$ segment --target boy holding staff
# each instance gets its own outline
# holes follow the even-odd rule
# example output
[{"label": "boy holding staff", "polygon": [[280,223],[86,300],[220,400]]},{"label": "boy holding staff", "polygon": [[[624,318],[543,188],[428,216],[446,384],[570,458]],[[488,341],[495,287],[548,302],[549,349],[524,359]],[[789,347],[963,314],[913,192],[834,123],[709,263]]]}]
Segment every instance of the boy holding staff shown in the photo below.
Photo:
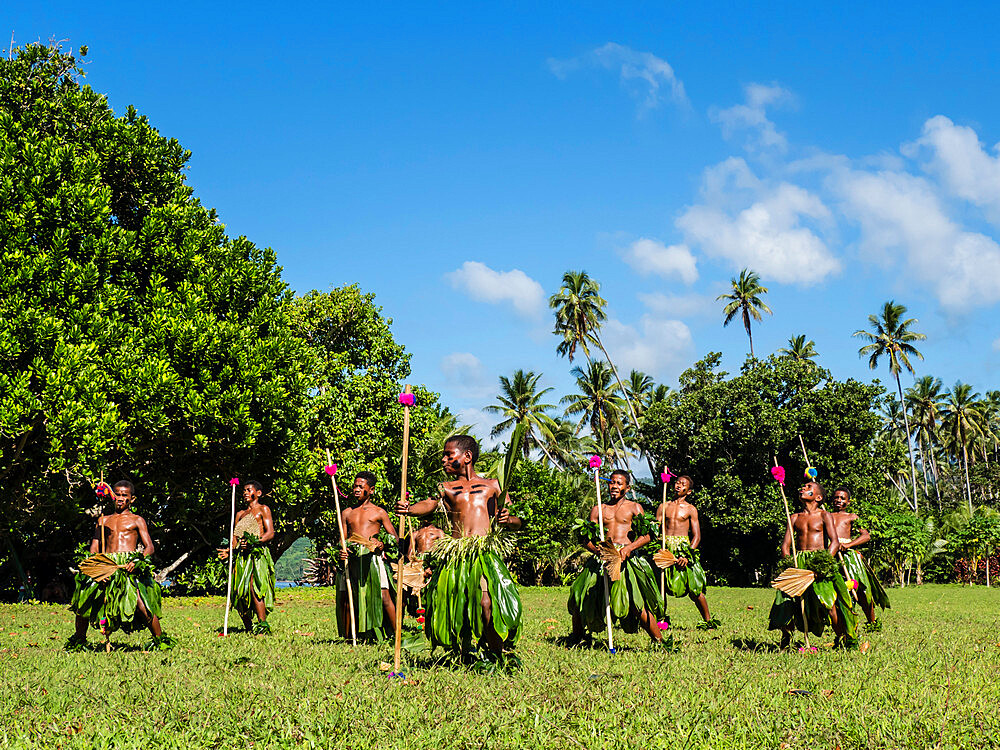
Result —
[{"label": "boy holding staff", "polygon": [[[233,579],[235,593],[232,602],[232,607],[239,614],[247,633],[260,634],[270,634],[271,630],[267,620],[268,614],[273,610],[275,601],[275,569],[272,557],[266,544],[273,539],[275,533],[271,511],[268,506],[260,502],[263,492],[262,483],[251,479],[243,485],[243,498],[247,506],[237,513],[235,519],[236,528],[231,543],[235,555]],[[229,549],[220,549],[219,559],[228,560]],[[253,616],[257,617],[257,625],[253,624]]]},{"label": "boy holding staff", "polygon": [[[851,499],[850,491],[845,487],[839,487],[833,492],[832,505],[834,511],[832,515],[840,545],[839,556],[847,575],[857,583],[856,593],[858,602],[866,616],[869,630],[876,630],[880,627],[875,610],[875,604],[884,609],[890,608],[887,593],[867,562],[857,548],[870,541],[870,533],[864,528],[853,528],[859,517],[848,509]],[[856,530],[857,536],[853,537]]]},{"label": "boy holding staff", "polygon": [[506,496],[501,497],[499,480],[481,477],[474,469],[480,451],[477,441],[469,435],[456,435],[445,442],[442,458],[443,470],[454,479],[438,485],[438,496],[412,504],[402,498],[397,505],[397,513],[418,517],[431,515],[441,504],[451,522],[452,538],[439,539],[427,556],[435,561],[435,571],[426,589],[426,613],[425,630],[433,647],[440,646],[462,656],[467,661],[473,659],[475,650],[482,650],[482,662],[498,664],[510,656],[504,654],[516,644],[521,627],[521,602],[513,579],[502,558],[510,548],[503,532],[520,527],[522,521],[509,513]]}]

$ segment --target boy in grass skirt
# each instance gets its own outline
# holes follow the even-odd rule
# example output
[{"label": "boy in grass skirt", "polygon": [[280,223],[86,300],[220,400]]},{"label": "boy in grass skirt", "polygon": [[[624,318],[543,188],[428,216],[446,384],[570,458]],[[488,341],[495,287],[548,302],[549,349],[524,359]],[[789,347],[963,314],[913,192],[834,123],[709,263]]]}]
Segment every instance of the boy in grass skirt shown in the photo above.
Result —
[{"label": "boy in grass skirt", "polygon": [[399,514],[421,517],[429,515],[442,505],[451,523],[452,537],[440,539],[426,556],[434,572],[425,592],[425,630],[432,647],[440,646],[468,662],[478,661],[483,667],[499,664],[518,665],[517,659],[510,652],[520,635],[522,606],[516,585],[503,559],[512,546],[507,530],[519,528],[522,521],[509,513],[507,497],[501,497],[499,480],[485,478],[474,472],[480,449],[475,439],[465,434],[446,440],[442,457],[443,469],[455,479],[439,485],[439,496],[413,504],[403,499],[397,504]]},{"label": "boy in grass skirt", "polygon": [[609,582],[610,601],[612,617],[627,633],[636,633],[641,626],[655,644],[662,640],[660,622],[666,615],[651,558],[641,549],[652,540],[655,529],[652,517],[645,514],[641,504],[625,499],[630,482],[627,472],[616,470],[611,475],[608,486],[608,502],[604,503],[601,515],[596,504],[587,521],[578,520],[575,526],[584,548],[591,553],[571,587],[568,608],[572,618],[572,631],[567,643],[574,645],[582,641],[587,633],[604,630],[606,623],[606,606],[602,578],[607,575],[597,544],[599,538],[598,521],[602,515],[607,539],[616,546],[622,559],[620,579]]},{"label": "boy in grass skirt", "polygon": [[[820,507],[825,493],[820,483],[809,481],[800,490],[800,499],[804,507],[802,511],[791,516],[791,524],[795,537],[799,568],[814,571],[816,578],[802,596],[811,633],[821,637],[827,624],[832,625],[839,644],[849,648],[857,647],[857,622],[849,589],[835,558],[840,548],[832,515]],[[782,630],[781,647],[789,647],[793,629],[805,630],[802,614],[802,607],[798,597],[790,597],[777,589],[769,618],[769,630]],[[791,533],[787,527],[781,549],[784,559],[779,566],[778,572],[793,566]]]},{"label": "boy in grass skirt", "polygon": [[853,526],[859,520],[857,515],[847,510],[851,500],[850,491],[845,487],[839,487],[833,494],[832,502],[834,522],[840,545],[839,557],[849,578],[857,582],[856,594],[858,602],[866,617],[869,630],[879,630],[880,626],[875,609],[876,604],[883,610],[891,607],[885,590],[868,563],[857,548],[870,541],[870,534],[867,529]]},{"label": "boy in grass skirt", "polygon": [[[268,614],[273,610],[275,601],[275,566],[270,552],[266,545],[275,536],[272,515],[268,506],[260,502],[263,492],[262,484],[253,479],[244,484],[243,497],[248,506],[238,512],[235,519],[237,526],[246,518],[255,518],[260,534],[259,539],[251,532],[241,533],[239,539],[233,538],[232,544],[236,554],[234,561],[232,606],[238,613],[248,633],[259,634],[270,634],[271,630],[267,620]],[[228,549],[219,550],[219,557],[225,561],[228,557]],[[257,617],[257,624],[253,624],[253,615]]]},{"label": "boy in grass skirt", "polygon": [[[161,588],[152,576],[152,566],[148,560],[155,550],[145,520],[131,511],[130,506],[134,496],[134,487],[131,482],[122,480],[112,487],[102,482],[96,487],[98,498],[114,497],[115,513],[99,516],[89,548],[89,557],[102,554],[118,567],[106,580],[96,580],[84,572],[75,574],[75,588],[69,608],[76,614],[76,630],[66,645],[67,650],[82,650],[86,648],[88,625],[98,629],[107,637],[119,628],[129,633],[147,626],[153,638],[147,646],[161,649],[173,647],[173,640],[162,633],[159,619],[161,615]],[[136,550],[140,541],[143,548],[141,553]]]},{"label": "boy in grass skirt", "polygon": [[[347,586],[352,585],[357,635],[363,639],[381,641],[391,636],[395,625],[396,611],[391,577],[384,559],[384,544],[375,537],[382,528],[399,543],[398,535],[385,509],[373,503],[372,498],[377,480],[372,472],[362,471],[357,474],[352,489],[352,495],[356,504],[343,512],[341,533],[348,539],[348,549],[340,552],[341,566],[337,569],[336,584],[337,588],[336,603],[338,633],[345,639],[350,637],[351,631]],[[348,562],[348,576],[344,574],[343,561]],[[351,537],[367,542],[350,541]]]},{"label": "boy in grass skirt", "polygon": [[693,482],[689,476],[679,476],[674,485],[676,495],[673,500],[664,502],[656,510],[656,520],[661,524],[666,523],[666,546],[677,559],[676,564],[665,569],[665,592],[675,597],[688,596],[696,605],[703,619],[699,629],[713,629],[719,626],[719,621],[711,617],[705,594],[707,584],[705,572],[701,565],[699,548],[701,537],[699,517],[696,507],[688,501],[693,489]]}]

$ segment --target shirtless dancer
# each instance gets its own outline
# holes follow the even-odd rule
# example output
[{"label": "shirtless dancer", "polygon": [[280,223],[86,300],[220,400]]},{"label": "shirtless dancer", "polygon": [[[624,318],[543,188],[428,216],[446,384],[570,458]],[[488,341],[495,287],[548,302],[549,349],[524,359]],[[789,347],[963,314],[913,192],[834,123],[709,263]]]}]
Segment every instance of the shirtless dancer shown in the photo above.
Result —
[{"label": "shirtless dancer", "polygon": [[691,478],[685,475],[679,477],[674,484],[675,498],[660,505],[656,512],[656,519],[661,525],[666,518],[666,545],[677,558],[677,563],[664,571],[666,582],[665,591],[675,597],[688,596],[694,601],[703,619],[700,629],[713,629],[719,626],[719,621],[711,618],[705,594],[706,586],[706,575],[700,563],[700,550],[701,532],[697,508],[688,501],[694,486]]},{"label": "shirtless dancer", "polygon": [[[269,506],[260,502],[264,487],[256,480],[249,480],[243,487],[243,498],[248,507],[239,511],[235,518],[236,523],[248,516],[255,516],[262,534],[256,542],[248,541],[245,535],[240,539],[233,539],[232,544],[236,554],[233,575],[235,589],[232,605],[240,616],[247,632],[257,634],[270,634],[271,630],[267,620],[268,613],[273,610],[275,599],[275,569],[272,557],[266,543],[272,540],[275,534],[272,515]],[[225,561],[228,557],[228,549],[219,550],[219,558]],[[255,627],[251,621],[254,614],[258,621]],[[246,566],[250,567],[249,576],[245,572]]]},{"label": "shirtless dancer", "polygon": [[[800,488],[800,496],[804,510],[791,516],[791,527],[794,532],[799,568],[810,569],[811,561],[818,560],[827,553],[835,559],[840,547],[832,515],[820,507],[825,494],[820,483],[809,481]],[[849,592],[835,560],[831,558],[827,567],[830,574],[825,580],[831,581],[836,595],[833,605],[828,607],[817,596],[814,583],[802,596],[805,600],[807,612],[811,612],[809,619],[810,631],[820,635],[827,621],[832,625],[839,641],[843,640],[847,646],[856,645],[856,621]],[[782,631],[781,646],[786,647],[790,644],[792,632],[801,618],[799,598],[792,599],[779,590],[771,609],[769,629]],[[784,558],[792,555],[792,537],[787,525],[781,551]]]},{"label": "shirtless dancer", "polygon": [[[77,573],[70,608],[76,615],[75,633],[65,646],[72,650],[86,648],[88,625],[99,628],[106,636],[120,628],[130,632],[145,626],[151,631],[156,647],[167,647],[173,644],[172,639],[162,634],[159,619],[161,612],[161,589],[152,577],[152,568],[147,560],[155,551],[145,520],[131,511],[130,507],[134,497],[134,487],[131,482],[122,480],[112,487],[102,482],[95,488],[99,498],[114,497],[115,510],[111,515],[101,515],[97,521],[89,550],[90,555],[105,554],[122,567],[106,581],[99,583],[83,573]],[[143,549],[141,553],[136,550],[141,542]]]},{"label": "shirtless dancer", "polygon": [[[608,581],[613,619],[618,621],[627,632],[635,633],[641,625],[655,644],[663,640],[658,618],[664,617],[664,608],[649,556],[640,551],[653,537],[649,531],[633,530],[633,523],[644,517],[642,505],[625,497],[630,484],[627,472],[617,470],[612,473],[608,485],[608,501],[599,508],[596,504],[589,515],[587,536],[581,540],[583,547],[592,554],[572,585],[568,605],[572,620],[572,631],[568,642],[572,645],[583,640],[587,631],[601,631],[606,625],[606,608],[603,579],[607,574],[597,546],[597,524],[603,516],[606,538],[617,547],[623,560],[620,580]],[[638,599],[634,594],[637,589],[639,593]]]},{"label": "shirtless dancer", "polygon": [[869,630],[876,630],[880,629],[875,608],[876,604],[883,609],[891,608],[884,588],[871,569],[868,563],[857,549],[870,541],[870,533],[864,528],[853,526],[860,518],[848,509],[851,499],[850,491],[845,487],[840,487],[834,491],[832,501],[834,523],[840,544],[839,558],[844,565],[847,576],[857,582],[858,586],[856,590],[858,602],[866,616]]},{"label": "shirtless dancer", "polygon": [[346,585],[352,585],[356,615],[357,635],[379,640],[388,636],[395,626],[396,610],[388,571],[384,559],[384,545],[375,537],[382,528],[399,543],[398,534],[385,509],[375,504],[371,500],[377,480],[373,473],[362,471],[357,474],[352,489],[352,495],[357,504],[343,511],[341,532],[345,539],[354,534],[372,542],[375,549],[371,550],[355,542],[340,553],[341,563],[348,560],[349,582],[344,577],[343,568],[339,569],[337,580],[337,617],[339,634],[345,638],[350,636],[350,622]]},{"label": "shirtless dancer", "polygon": [[[443,470],[454,479],[439,485],[438,496],[413,504],[403,499],[396,505],[399,514],[419,517],[429,515],[442,505],[451,522],[453,542],[441,554],[433,553],[439,562],[427,588],[425,629],[433,647],[440,646],[462,656],[465,661],[475,660],[475,651],[481,650],[482,662],[497,663],[505,660],[504,651],[513,647],[518,639],[521,623],[521,601],[512,577],[499,553],[502,530],[520,528],[521,520],[509,513],[509,497],[500,497],[499,481],[479,476],[474,469],[479,456],[479,444],[470,436],[458,434],[445,442],[442,458]],[[478,601],[470,597],[470,591],[478,591]]]}]

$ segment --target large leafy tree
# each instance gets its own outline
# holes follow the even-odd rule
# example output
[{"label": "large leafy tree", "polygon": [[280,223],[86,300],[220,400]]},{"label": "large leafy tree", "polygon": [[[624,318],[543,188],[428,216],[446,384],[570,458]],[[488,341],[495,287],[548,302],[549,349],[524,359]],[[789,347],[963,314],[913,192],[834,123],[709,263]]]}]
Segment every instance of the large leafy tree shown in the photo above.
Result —
[{"label": "large leafy tree", "polygon": [[[923,360],[923,355],[913,346],[913,342],[925,340],[926,335],[911,330],[912,325],[918,321],[914,318],[904,319],[907,307],[888,300],[879,315],[869,315],[870,331],[858,330],[852,335],[868,342],[859,349],[859,356],[868,357],[870,369],[875,370],[883,358],[887,361],[890,372],[895,379],[900,403],[905,403],[900,378],[901,371],[905,369],[913,375],[915,371],[910,361],[910,356]],[[913,499],[913,509],[917,508],[917,490],[915,461],[912,447],[911,434],[907,412],[904,407],[903,416],[910,464]]]},{"label": "large leafy tree", "polygon": [[772,314],[771,310],[761,297],[768,292],[767,287],[762,286],[760,282],[760,275],[746,267],[740,273],[739,277],[731,279],[731,292],[718,295],[717,300],[726,302],[723,309],[724,319],[724,327],[729,325],[737,316],[741,318],[748,336],[750,356],[754,357],[752,338],[751,321],[761,322],[763,313]]},{"label": "large leafy tree", "polygon": [[284,308],[291,293],[282,281],[273,251],[227,236],[215,213],[201,205],[185,182],[184,169],[190,154],[175,140],[163,137],[133,109],[116,118],[105,98],[83,84],[74,58],[48,46],[28,45],[0,63],[0,397],[0,512],[10,533],[25,544],[63,550],[88,537],[93,520],[82,511],[99,512],[91,486],[103,474],[109,480],[129,478],[138,484],[138,511],[149,517],[161,560],[168,560],[192,544],[217,544],[218,534],[209,520],[226,511],[229,477],[256,475],[284,495],[293,494],[283,481],[304,450],[302,414],[307,397],[310,352],[292,330]]},{"label": "large leafy tree", "polygon": [[799,448],[798,435],[804,436],[812,462],[829,491],[841,483],[851,488],[860,510],[893,504],[886,488],[885,475],[903,462],[900,449],[878,438],[880,420],[875,412],[885,392],[880,386],[832,379],[829,373],[810,364],[773,356],[765,360],[748,360],[739,376],[728,378],[714,371],[719,357],[713,353],[680,376],[681,390],[650,408],[642,425],[648,451],[674,472],[692,475],[696,488],[695,500],[704,528],[703,558],[714,578],[744,584],[766,575],[777,558],[785,523],[781,499],[770,472],[774,456],[787,469],[788,487],[794,488],[805,467]]}]

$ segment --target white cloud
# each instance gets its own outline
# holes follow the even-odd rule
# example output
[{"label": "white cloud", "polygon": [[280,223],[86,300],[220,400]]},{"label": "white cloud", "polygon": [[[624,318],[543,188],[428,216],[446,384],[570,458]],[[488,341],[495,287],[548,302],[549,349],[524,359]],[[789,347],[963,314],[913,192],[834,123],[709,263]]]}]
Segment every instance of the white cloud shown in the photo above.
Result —
[{"label": "white cloud", "polygon": [[715,296],[694,293],[677,295],[658,293],[638,294],[639,300],[652,312],[660,315],[681,318],[700,316],[710,314],[714,311]]},{"label": "white cloud", "polygon": [[744,87],[745,103],[722,109],[713,107],[709,112],[710,118],[721,125],[725,138],[732,138],[737,132],[749,131],[750,135],[746,144],[748,149],[773,150],[784,151],[788,148],[785,135],[779,132],[772,121],[767,116],[767,107],[793,102],[793,97],[787,89],[775,84],[768,85],[752,83]]},{"label": "white cloud", "polygon": [[[974,129],[954,124],[952,120],[944,116],[937,116],[925,121],[922,137],[913,145],[904,148],[904,152],[915,157],[928,152],[929,156],[924,165],[927,170],[937,176],[948,190],[963,199],[986,209],[995,222],[1000,218],[1000,157],[987,154]],[[1000,143],[992,148],[993,152],[1000,152]]]},{"label": "white cloud", "polygon": [[548,63],[551,71],[559,78],[564,78],[571,72],[587,67],[600,67],[610,70],[618,70],[624,83],[639,81],[645,93],[642,109],[654,109],[661,103],[664,93],[677,105],[688,107],[689,103],[682,82],[677,78],[671,65],[666,61],[648,52],[640,52],[623,45],[609,42],[585,55],[567,60],[548,59]]},{"label": "white cloud", "polygon": [[482,263],[474,261],[466,261],[461,268],[445,275],[453,286],[464,291],[472,298],[482,302],[495,303],[510,301],[517,312],[524,316],[538,316],[544,311],[544,293],[541,285],[519,269],[503,272],[494,270]]},{"label": "white cloud", "polygon": [[[765,277],[784,283],[812,284],[840,270],[840,263],[829,250],[824,242],[803,220],[829,224],[833,216],[819,197],[799,186],[783,182],[772,188],[766,187],[755,178],[741,159],[731,159],[706,171],[703,195],[708,199],[704,204],[692,206],[676,220],[676,226],[683,231],[688,244],[699,246],[708,255],[730,260],[735,268],[749,267]],[[741,210],[731,208],[732,198],[726,190],[732,183],[742,195],[757,195],[751,204]]]},{"label": "white cloud", "polygon": [[1000,351],[1000,338],[998,338],[993,341],[993,349],[996,351]]},{"label": "white cloud", "polygon": [[926,179],[903,173],[844,170],[831,177],[830,186],[843,198],[846,217],[858,223],[861,229],[861,247],[868,255],[887,264],[898,262],[907,274],[927,283],[934,288],[941,305],[956,312],[979,306],[992,304],[1000,300],[1000,245],[987,235],[965,231],[949,218],[931,184]]},{"label": "white cloud", "polygon": [[469,425],[473,436],[477,438],[482,449],[489,449],[494,443],[489,437],[493,426],[496,421],[493,416],[488,414],[481,409],[477,408],[465,408],[456,412],[458,425]]},{"label": "white cloud", "polygon": [[496,386],[489,381],[482,363],[476,355],[466,352],[454,352],[443,357],[440,363],[440,368],[447,382],[459,398],[482,399],[487,398],[496,393]]},{"label": "white cloud", "polygon": [[675,375],[690,358],[692,339],[690,329],[681,321],[661,318],[645,314],[640,320],[638,328],[627,325],[616,319],[608,319],[602,329],[602,338],[623,379],[631,369],[637,369],[662,380]]},{"label": "white cloud", "polygon": [[658,241],[646,238],[640,238],[631,244],[625,252],[626,261],[644,276],[652,273],[668,278],[678,278],[686,284],[690,285],[698,279],[696,260],[688,247],[684,244],[667,246]]}]

